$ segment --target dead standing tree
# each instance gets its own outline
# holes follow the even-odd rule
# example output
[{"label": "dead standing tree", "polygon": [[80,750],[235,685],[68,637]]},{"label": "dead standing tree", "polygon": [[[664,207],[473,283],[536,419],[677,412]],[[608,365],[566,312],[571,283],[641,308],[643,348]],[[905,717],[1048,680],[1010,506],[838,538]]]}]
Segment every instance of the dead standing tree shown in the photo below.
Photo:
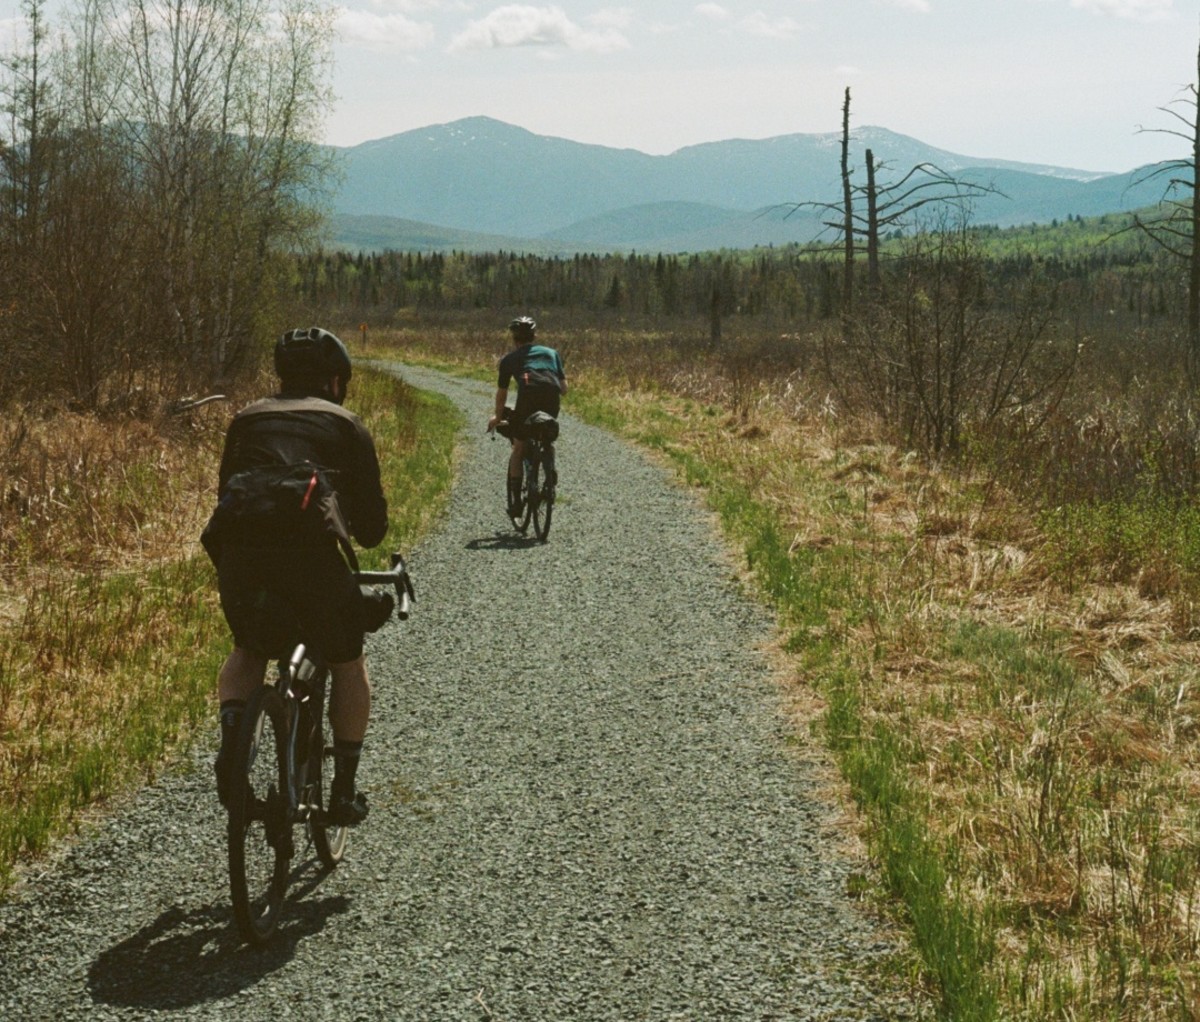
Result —
[{"label": "dead standing tree", "polygon": [[841,229],[843,233],[844,255],[842,312],[843,332],[847,331],[852,310],[854,287],[855,235],[853,209],[853,191],[849,153],[850,132],[849,128],[850,90],[848,86],[844,92],[841,152],[841,175],[843,196]]},{"label": "dead standing tree", "polygon": [[[1171,129],[1145,129],[1176,136],[1186,141],[1190,149],[1190,157],[1154,165],[1138,178],[1138,183],[1160,178],[1166,179],[1158,215],[1147,217],[1135,215],[1133,229],[1138,229],[1163,249],[1188,266],[1188,302],[1185,356],[1188,375],[1193,387],[1200,383],[1200,247],[1196,244],[1200,233],[1200,204],[1196,203],[1197,171],[1200,166],[1200,45],[1197,54],[1197,80],[1185,88],[1185,95],[1161,110],[1177,120],[1182,127]],[[1190,108],[1190,113],[1183,113],[1174,108],[1180,103]]]},{"label": "dead standing tree", "polygon": [[[912,167],[898,179],[884,185],[879,184],[879,172],[886,169],[887,164],[876,160],[870,147],[865,152],[866,184],[855,184],[850,159],[850,89],[846,87],[842,111],[841,176],[842,197],[840,204],[812,201],[791,204],[790,209],[812,208],[831,214],[822,226],[838,232],[844,257],[842,280],[842,320],[844,329],[848,331],[855,306],[855,263],[860,252],[866,252],[868,289],[873,300],[882,292],[881,241],[886,233],[914,227],[926,207],[956,210],[963,222],[968,218],[971,200],[988,194],[1001,194],[994,186],[960,179],[929,162],[922,162]],[[857,211],[856,198],[864,199],[865,214]]]},{"label": "dead standing tree", "polygon": [[[967,227],[973,198],[1002,194],[990,184],[960,179],[929,162],[920,162],[902,174],[882,175],[887,166],[866,148],[866,183],[855,183],[850,158],[850,93],[847,89],[843,109],[840,203],[800,202],[791,208],[812,207],[827,215],[824,228],[839,232],[844,259],[841,302],[841,344],[825,345],[826,369],[842,399],[884,415],[904,442],[935,456],[956,455],[967,431],[990,430],[1004,417],[1036,416],[1055,404],[1073,369],[1075,347],[1059,345],[1053,335],[1053,288],[1037,278],[1007,289],[991,281]],[[898,250],[894,273],[884,273],[883,256],[885,237],[899,230],[908,236]],[[868,288],[856,295],[855,265],[865,251]]]}]

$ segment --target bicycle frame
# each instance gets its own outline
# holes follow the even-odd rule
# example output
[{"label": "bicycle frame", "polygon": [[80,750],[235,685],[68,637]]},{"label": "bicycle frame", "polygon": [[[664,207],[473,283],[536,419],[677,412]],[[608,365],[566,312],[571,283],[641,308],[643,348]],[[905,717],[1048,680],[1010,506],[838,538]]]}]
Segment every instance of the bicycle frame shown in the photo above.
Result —
[{"label": "bicycle frame", "polygon": [[328,668],[319,658],[310,656],[304,644],[298,644],[287,661],[280,660],[277,685],[284,700],[287,717],[287,767],[289,806],[289,817],[292,823],[306,822],[321,811],[319,806],[304,802],[304,790],[307,785],[310,758],[314,753],[320,755],[324,750],[309,748],[300,755],[302,737],[311,741],[314,727],[319,725],[324,712],[325,692],[328,679]]},{"label": "bicycle frame", "polygon": [[[524,477],[527,481],[531,478],[536,479],[539,468],[551,469],[553,465],[553,446],[539,439],[531,438],[524,441],[525,446],[523,456]],[[540,492],[536,496],[540,497]]]}]

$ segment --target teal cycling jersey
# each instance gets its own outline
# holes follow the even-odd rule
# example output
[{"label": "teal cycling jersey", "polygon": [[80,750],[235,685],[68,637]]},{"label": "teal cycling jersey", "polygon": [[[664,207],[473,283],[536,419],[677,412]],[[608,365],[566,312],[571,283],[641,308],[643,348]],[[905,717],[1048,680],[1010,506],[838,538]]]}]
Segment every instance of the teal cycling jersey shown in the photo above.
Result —
[{"label": "teal cycling jersey", "polygon": [[543,345],[530,344],[521,346],[509,352],[500,362],[497,387],[503,390],[507,390],[511,381],[516,380],[519,394],[524,384],[544,382],[547,374],[558,380],[566,378],[562,360],[558,352],[554,349]]}]

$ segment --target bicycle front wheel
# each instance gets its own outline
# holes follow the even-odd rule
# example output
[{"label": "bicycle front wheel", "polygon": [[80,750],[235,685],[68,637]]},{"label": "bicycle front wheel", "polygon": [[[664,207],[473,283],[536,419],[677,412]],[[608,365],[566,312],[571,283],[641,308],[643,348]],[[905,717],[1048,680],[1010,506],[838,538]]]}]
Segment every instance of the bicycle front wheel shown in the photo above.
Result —
[{"label": "bicycle front wheel", "polygon": [[549,472],[544,472],[540,462],[536,462],[531,465],[529,489],[531,493],[532,515],[535,535],[540,541],[545,542],[550,528],[553,506],[553,500],[547,488],[550,484]]},{"label": "bicycle front wheel", "polygon": [[236,922],[243,937],[252,944],[265,942],[276,930],[286,890],[292,847],[287,788],[286,743],[286,713],[280,694],[271,686],[263,686],[250,698],[244,712],[234,760],[235,780],[229,803],[228,846],[231,898]]}]

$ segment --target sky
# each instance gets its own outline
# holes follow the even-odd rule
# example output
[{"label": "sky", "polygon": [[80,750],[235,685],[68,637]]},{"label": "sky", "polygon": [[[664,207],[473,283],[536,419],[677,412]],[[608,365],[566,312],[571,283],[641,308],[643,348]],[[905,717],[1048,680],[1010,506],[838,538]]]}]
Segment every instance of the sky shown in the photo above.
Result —
[{"label": "sky", "polygon": [[[844,91],[850,88],[852,127],[879,126],[953,153],[1091,171],[1125,172],[1156,161],[1188,156],[1189,144],[1173,132],[1183,127],[1174,114],[1193,115],[1200,34],[1200,0],[640,0],[565,0],[511,4],[494,0],[312,0],[331,7],[335,28],[333,90],[336,97],[320,141],[345,147],[471,116],[487,115],[539,134],[660,155],[703,142],[840,131]],[[6,37],[18,30],[21,0],[0,0],[0,29]],[[79,0],[48,0],[51,10]]]},{"label": "sky", "polygon": [[648,0],[635,4],[566,0],[556,3],[500,3],[475,0],[348,0],[337,9],[335,104],[324,141],[342,147],[476,115],[490,116],[539,134],[657,154],[708,141],[840,131],[844,90],[851,88],[851,126],[880,126],[956,154],[1118,173],[1190,152],[1184,140],[1170,134],[1197,78],[1200,0],[765,0],[708,2]]}]

